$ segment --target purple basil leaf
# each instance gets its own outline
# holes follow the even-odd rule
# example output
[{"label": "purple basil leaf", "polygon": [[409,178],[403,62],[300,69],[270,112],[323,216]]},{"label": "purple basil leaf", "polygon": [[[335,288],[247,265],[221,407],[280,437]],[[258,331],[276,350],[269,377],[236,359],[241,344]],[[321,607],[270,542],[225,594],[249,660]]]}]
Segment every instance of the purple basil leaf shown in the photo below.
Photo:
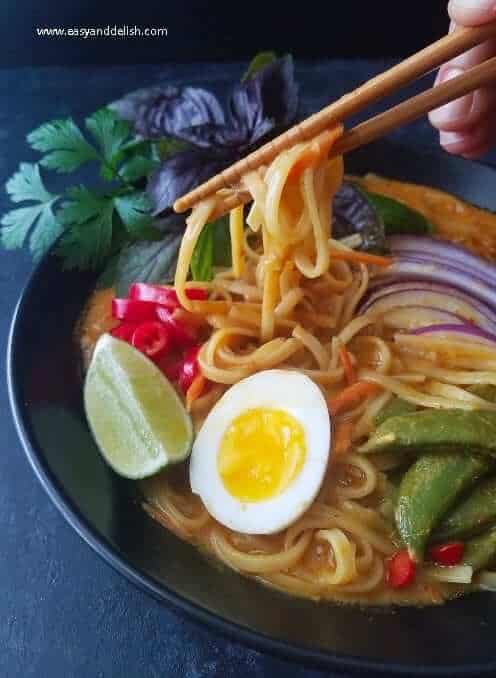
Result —
[{"label": "purple basil leaf", "polygon": [[334,196],[333,201],[333,222],[332,229],[333,237],[338,239],[357,234],[362,236],[362,244],[360,249],[377,252],[384,252],[386,244],[384,224],[376,209],[363,191],[353,183],[345,181]]},{"label": "purple basil leaf", "polygon": [[148,138],[173,137],[192,144],[194,148],[180,152],[167,159],[150,175],[147,190],[153,206],[153,215],[158,214],[170,208],[175,200],[243,156],[254,145],[261,143],[267,136],[277,133],[290,124],[296,116],[298,103],[298,89],[295,82],[292,58],[288,55],[269,64],[234,89],[229,101],[227,121],[216,97],[207,91],[199,88],[158,87],[138,91],[113,104],[113,109],[128,119],[133,119],[138,133]]},{"label": "purple basil leaf", "polygon": [[288,55],[264,67],[250,79],[240,84],[234,89],[229,101],[229,120],[232,127],[243,131],[245,142],[251,144],[258,141],[269,133],[290,124],[296,116],[298,104],[298,89],[294,77],[294,69],[292,57]]},{"label": "purple basil leaf", "polygon": [[205,125],[221,125],[225,123],[224,113],[218,99],[210,92],[201,88],[187,87],[166,86],[151,88],[147,90],[139,90],[112,104],[112,108],[126,119],[134,122],[136,132],[146,138],[158,138],[166,136],[172,136],[186,141],[190,141],[188,134],[189,128]]},{"label": "purple basil leaf", "polygon": [[165,217],[153,220],[151,227],[156,229],[163,234],[170,233],[183,233],[186,227],[185,219],[185,215],[172,212]]},{"label": "purple basil leaf", "polygon": [[142,88],[136,90],[109,104],[109,108],[114,111],[125,120],[134,123],[137,119],[140,108],[161,94],[164,88],[160,86]]},{"label": "purple basil leaf", "polygon": [[246,131],[242,128],[224,124],[206,124],[194,126],[183,132],[182,138],[187,139],[192,144],[200,148],[210,149],[214,149],[222,151],[227,149],[238,150],[242,149],[247,143]]},{"label": "purple basil leaf", "polygon": [[153,215],[158,214],[171,207],[175,200],[229,165],[232,161],[233,157],[229,153],[217,154],[201,149],[193,149],[182,152],[170,157],[156,170],[151,174],[148,182],[147,191],[153,207]]}]

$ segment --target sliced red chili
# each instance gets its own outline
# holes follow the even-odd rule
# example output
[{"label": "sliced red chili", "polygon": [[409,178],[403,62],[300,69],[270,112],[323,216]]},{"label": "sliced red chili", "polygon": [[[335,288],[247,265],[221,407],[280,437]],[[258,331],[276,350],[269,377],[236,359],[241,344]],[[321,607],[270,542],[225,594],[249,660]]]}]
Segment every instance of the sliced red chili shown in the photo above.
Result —
[{"label": "sliced red chili", "polygon": [[172,309],[179,307],[179,303],[176,292],[173,288],[169,288],[156,285],[152,285],[144,283],[133,283],[129,290],[129,299],[151,302],[165,306]]},{"label": "sliced red chili", "polygon": [[453,566],[459,564],[463,558],[464,550],[464,543],[459,541],[454,541],[438,545],[431,548],[429,552],[430,558],[437,564],[447,566]]},{"label": "sliced red chili", "polygon": [[112,316],[119,319],[134,322],[137,324],[150,320],[156,320],[156,304],[150,302],[138,300],[133,300],[118,298],[114,298],[112,301]]},{"label": "sliced red chili", "polygon": [[178,347],[183,348],[192,344],[196,339],[196,335],[193,329],[180,322],[175,316],[173,311],[161,306],[156,306],[156,317],[168,328],[172,342]]},{"label": "sliced red chili", "polygon": [[199,346],[193,346],[185,354],[181,365],[178,380],[181,389],[185,394],[198,374],[200,371],[198,360],[198,354],[201,347]]},{"label": "sliced red chili", "polygon": [[[130,299],[152,302],[166,307],[172,310],[181,306],[176,293],[174,289],[156,285],[152,285],[145,283],[135,283],[130,286],[129,295]],[[200,288],[188,288],[186,292],[187,297],[192,300],[207,300],[207,295],[206,291]]]},{"label": "sliced red chili", "polygon": [[165,375],[170,381],[174,382],[178,381],[181,370],[182,364],[181,359],[173,356],[167,355],[159,362],[158,366]]},{"label": "sliced red chili", "polygon": [[386,583],[392,588],[402,588],[408,586],[414,581],[415,575],[415,563],[406,549],[402,549],[394,554],[389,560],[387,564]]},{"label": "sliced red chili", "polygon": [[111,333],[114,337],[130,343],[135,330],[138,324],[134,323],[125,321],[120,323],[119,325],[111,330]]},{"label": "sliced red chili", "polygon": [[150,321],[138,325],[133,334],[132,339],[132,345],[151,359],[155,361],[159,360],[167,351],[170,345],[170,339],[166,328],[159,321]]},{"label": "sliced red chili", "polygon": [[188,299],[193,300],[205,301],[208,297],[207,290],[200,288],[186,288],[186,295]]}]

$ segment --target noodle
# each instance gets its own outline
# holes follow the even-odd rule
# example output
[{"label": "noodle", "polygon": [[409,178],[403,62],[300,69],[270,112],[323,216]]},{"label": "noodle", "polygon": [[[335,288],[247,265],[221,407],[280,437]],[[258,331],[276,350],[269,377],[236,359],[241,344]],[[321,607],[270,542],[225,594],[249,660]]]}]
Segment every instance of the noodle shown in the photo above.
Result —
[{"label": "noodle", "polygon": [[[346,262],[332,260],[331,247],[343,248],[330,238],[330,197],[342,181],[342,159],[305,169],[297,182],[288,181],[291,168],[305,151],[301,144],[276,158],[263,179],[254,171],[244,178],[245,187],[251,192],[253,201],[247,221],[252,233],[240,238],[240,212],[231,215],[233,271],[215,276],[211,288],[233,295],[227,315],[207,317],[214,330],[198,356],[203,375],[219,384],[233,384],[251,373],[279,365],[301,370],[326,389],[343,383],[344,376],[338,355],[339,349],[375,319],[361,318],[350,321],[368,285],[369,270],[362,264],[357,268]],[[361,475],[362,483],[335,488],[335,481],[326,481],[322,493],[332,503],[316,504],[294,525],[288,528],[279,550],[246,552],[234,544],[225,530],[218,526],[211,529],[208,543],[217,557],[234,569],[261,577],[267,582],[295,593],[317,597],[353,584],[356,591],[368,591],[377,587],[382,569],[378,554],[390,554],[393,547],[383,526],[360,524],[347,501],[372,495],[378,482],[374,465],[361,454],[349,454],[347,461]],[[208,219],[209,208],[204,205],[194,211],[188,222],[188,247],[181,250],[175,284],[178,289],[187,278],[189,245],[201,231],[200,223]],[[317,577],[317,584],[307,584],[302,564],[308,549],[321,548],[324,541],[331,551],[332,568],[324,567]],[[386,372],[391,364],[390,350],[379,338],[371,337],[371,341],[382,356],[381,371]],[[368,416],[365,403],[349,414],[352,418]],[[385,403],[387,397],[381,396],[371,409],[372,414]],[[290,338],[283,330],[282,318],[293,326]],[[238,309],[238,301],[254,303],[251,309]],[[340,327],[339,341],[335,343],[333,334]],[[340,510],[334,502],[344,500]]]},{"label": "noodle", "polygon": [[[496,407],[463,388],[475,384],[496,384],[496,362],[493,349],[481,341],[462,342],[452,337],[427,337],[397,333],[377,314],[355,315],[374,275],[374,267],[354,261],[349,245],[332,239],[331,199],[343,179],[342,158],[320,160],[296,172],[309,144],[298,144],[278,156],[264,172],[248,172],[240,186],[251,194],[252,203],[245,221],[243,207],[234,209],[229,218],[233,268],[216,272],[211,283],[200,285],[210,292],[207,301],[191,300],[186,295],[191,258],[200,234],[216,207],[216,197],[200,204],[192,211],[180,248],[174,287],[182,306],[209,329],[197,359],[203,376],[211,382],[209,390],[192,403],[191,411],[196,431],[228,386],[264,369],[277,368],[300,371],[319,385],[328,401],[348,386],[340,355],[344,346],[351,360],[353,377],[381,388],[340,414],[332,424],[351,423],[351,445],[344,455],[332,459],[316,500],[297,521],[277,534],[256,537],[241,535],[221,526],[206,510],[185,481],[174,487],[163,474],[144,483],[147,512],[156,520],[182,537],[202,546],[228,566],[276,588],[304,597],[388,603],[394,596],[383,587],[385,560],[396,550],[390,520],[385,520],[389,482],[383,472],[402,462],[393,454],[366,456],[355,449],[373,430],[376,417],[394,395],[420,407],[471,409]],[[430,602],[440,599],[440,588],[426,590],[420,585],[411,592],[412,599]],[[337,258],[344,250],[350,253],[346,261]]]},{"label": "noodle", "polygon": [[357,548],[355,543],[349,539],[341,529],[336,528],[325,530],[318,530],[316,533],[316,539],[327,541],[331,547],[335,564],[334,571],[320,576],[320,583],[326,587],[347,584],[356,579],[358,574],[356,552]]},{"label": "noodle", "polygon": [[293,336],[297,339],[308,349],[315,359],[320,370],[324,372],[327,368],[329,363],[329,356],[327,352],[320,341],[299,325],[293,330]]},{"label": "noodle", "polygon": [[232,259],[232,268],[234,276],[238,278],[242,275],[244,268],[243,243],[244,238],[243,237],[243,207],[240,206],[233,209],[230,215],[230,230]]},{"label": "noodle", "polygon": [[[471,401],[455,399],[452,394],[448,395],[433,396],[426,392],[422,392],[407,385],[396,378],[390,377],[368,370],[361,370],[359,373],[359,378],[379,385],[405,400],[421,407],[439,409],[461,409],[470,410],[477,409],[478,406]],[[492,408],[495,408],[493,403]]]},{"label": "noodle", "polygon": [[377,477],[373,464],[361,454],[351,453],[346,456],[346,463],[352,465],[360,470],[364,481],[357,487],[351,484],[337,488],[336,493],[339,498],[356,499],[366,497],[374,492],[377,482]]},{"label": "noodle", "polygon": [[267,555],[261,554],[256,555],[245,553],[233,547],[220,531],[214,529],[210,538],[213,549],[220,559],[228,564],[234,569],[249,573],[263,574],[288,570],[297,563],[304,553],[312,537],[311,532],[303,533],[297,542],[289,548],[279,553]]}]

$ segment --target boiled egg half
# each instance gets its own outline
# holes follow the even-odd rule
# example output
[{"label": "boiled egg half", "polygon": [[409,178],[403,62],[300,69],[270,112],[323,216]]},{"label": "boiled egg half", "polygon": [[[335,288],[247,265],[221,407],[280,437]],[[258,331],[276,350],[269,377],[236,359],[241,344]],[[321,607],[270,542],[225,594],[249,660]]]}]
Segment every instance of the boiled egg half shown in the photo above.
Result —
[{"label": "boiled egg half", "polygon": [[194,442],[190,463],[190,481],[192,490],[200,496],[208,511],[217,521],[233,530],[248,534],[268,534],[280,531],[296,520],[310,505],[319,491],[327,466],[331,442],[331,425],[327,406],[321,391],[311,379],[297,371],[269,370],[258,373],[239,382],[228,390],[210,412]]}]

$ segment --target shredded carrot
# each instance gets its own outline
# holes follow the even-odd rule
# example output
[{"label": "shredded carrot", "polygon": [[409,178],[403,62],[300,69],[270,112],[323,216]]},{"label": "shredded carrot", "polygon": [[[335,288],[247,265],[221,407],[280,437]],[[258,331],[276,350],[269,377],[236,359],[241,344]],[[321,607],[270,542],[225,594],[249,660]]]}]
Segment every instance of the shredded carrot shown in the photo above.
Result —
[{"label": "shredded carrot", "polygon": [[330,252],[333,259],[338,260],[375,265],[383,267],[388,267],[393,263],[393,259],[391,257],[381,256],[359,251],[351,250],[344,250],[331,248]]},{"label": "shredded carrot", "polygon": [[196,399],[200,397],[204,390],[206,385],[206,379],[201,373],[196,376],[186,392],[186,408],[189,413],[190,410],[193,403]]},{"label": "shredded carrot", "polygon": [[351,447],[352,442],[351,438],[353,427],[353,422],[349,420],[347,421],[343,421],[338,423],[335,429],[335,433],[333,449],[333,453],[337,456],[342,456],[348,452]]},{"label": "shredded carrot", "polygon": [[307,146],[305,150],[291,168],[288,175],[288,180],[297,180],[305,170],[318,162],[321,158],[329,153],[330,149],[336,140],[342,135],[343,129],[342,125],[338,125],[322,132]]},{"label": "shredded carrot", "polygon": [[375,394],[381,387],[371,382],[361,381],[357,381],[357,382],[346,388],[337,395],[328,400],[328,406],[331,414],[335,415],[350,409],[364,399],[371,395]]},{"label": "shredded carrot", "polygon": [[339,356],[344,369],[346,379],[349,385],[353,384],[356,380],[355,370],[354,369],[350,354],[345,346],[341,346],[339,352]]}]

